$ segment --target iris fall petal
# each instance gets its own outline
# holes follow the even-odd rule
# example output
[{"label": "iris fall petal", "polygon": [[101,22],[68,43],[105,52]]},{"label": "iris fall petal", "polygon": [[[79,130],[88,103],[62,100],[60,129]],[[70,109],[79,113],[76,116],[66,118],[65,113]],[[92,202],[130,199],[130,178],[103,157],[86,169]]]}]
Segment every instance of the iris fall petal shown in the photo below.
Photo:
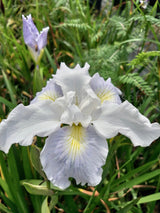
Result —
[{"label": "iris fall petal", "polygon": [[7,153],[11,145],[15,143],[19,143],[21,145],[26,146],[31,145],[34,136],[37,135],[42,137],[47,136],[56,130],[60,125],[60,121],[61,109],[58,104],[55,104],[48,100],[36,104],[32,104],[28,106],[24,106],[23,104],[18,105],[9,115],[7,119],[2,121],[0,124],[0,149]]},{"label": "iris fall petal", "polygon": [[69,177],[74,177],[78,185],[80,182],[82,185],[86,184],[94,186],[98,184],[101,181],[102,169],[101,167],[105,164],[106,157],[108,152],[108,147],[105,139],[97,134],[92,126],[90,126],[86,129],[81,126],[75,126],[70,127],[64,127],[60,129],[48,137],[45,145],[41,153],[41,161],[44,171],[51,182],[56,186],[62,189],[67,188],[70,184]]},{"label": "iris fall petal", "polygon": [[93,124],[97,131],[102,135],[107,138],[110,138],[115,136],[119,133],[120,133],[126,136],[131,139],[131,140],[135,146],[141,146],[143,147],[148,146],[156,139],[160,136],[160,125],[157,123],[153,123],[151,124],[149,120],[139,112],[137,108],[136,108],[131,104],[127,101],[126,101],[121,104],[120,105],[112,103],[107,103],[103,104],[101,110],[98,110],[99,115],[95,121],[93,121]]}]

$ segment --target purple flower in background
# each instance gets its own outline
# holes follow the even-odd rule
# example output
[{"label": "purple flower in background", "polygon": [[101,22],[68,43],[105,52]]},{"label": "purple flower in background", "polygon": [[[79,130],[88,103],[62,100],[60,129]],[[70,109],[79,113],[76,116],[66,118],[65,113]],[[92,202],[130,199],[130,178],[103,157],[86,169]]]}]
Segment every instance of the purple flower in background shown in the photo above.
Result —
[{"label": "purple flower in background", "polygon": [[28,47],[35,62],[38,64],[38,62],[39,62],[43,52],[43,48],[46,46],[47,42],[47,35],[49,28],[50,27],[43,28],[40,34],[36,27],[34,23],[33,22],[31,14],[26,17],[23,15],[22,14],[23,24],[23,35],[25,43]]}]

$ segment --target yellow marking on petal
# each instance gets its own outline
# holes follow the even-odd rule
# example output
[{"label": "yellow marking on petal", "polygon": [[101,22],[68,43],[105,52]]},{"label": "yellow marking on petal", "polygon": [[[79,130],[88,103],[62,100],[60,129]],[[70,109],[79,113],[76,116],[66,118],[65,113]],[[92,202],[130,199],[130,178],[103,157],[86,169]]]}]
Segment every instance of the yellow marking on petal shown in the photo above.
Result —
[{"label": "yellow marking on petal", "polygon": [[81,125],[75,126],[77,125],[73,125],[71,128],[71,131],[67,141],[69,143],[67,143],[69,150],[69,155],[71,155],[73,161],[75,159],[77,155],[78,155],[83,151],[84,147],[84,129]]},{"label": "yellow marking on petal", "polygon": [[107,100],[113,100],[114,96],[115,95],[111,92],[109,91],[105,92],[107,91],[102,91],[100,92],[96,95],[100,98],[101,102],[102,103]]},{"label": "yellow marking on petal", "polygon": [[50,100],[55,101],[56,100],[56,96],[52,94],[53,95],[49,94],[47,94],[46,92],[38,96],[38,99],[41,100]]}]

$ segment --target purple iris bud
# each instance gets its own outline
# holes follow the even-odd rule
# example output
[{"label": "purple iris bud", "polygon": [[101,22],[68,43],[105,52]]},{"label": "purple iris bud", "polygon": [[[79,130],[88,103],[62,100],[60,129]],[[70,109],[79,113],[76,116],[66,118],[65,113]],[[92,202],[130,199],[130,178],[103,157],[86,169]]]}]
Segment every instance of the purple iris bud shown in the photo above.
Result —
[{"label": "purple iris bud", "polygon": [[28,47],[30,51],[32,56],[36,63],[40,60],[41,52],[42,49],[46,46],[47,42],[47,36],[49,28],[50,27],[43,28],[40,34],[37,28],[33,22],[31,14],[26,17],[23,15],[22,14],[23,24],[23,35],[25,43]]}]

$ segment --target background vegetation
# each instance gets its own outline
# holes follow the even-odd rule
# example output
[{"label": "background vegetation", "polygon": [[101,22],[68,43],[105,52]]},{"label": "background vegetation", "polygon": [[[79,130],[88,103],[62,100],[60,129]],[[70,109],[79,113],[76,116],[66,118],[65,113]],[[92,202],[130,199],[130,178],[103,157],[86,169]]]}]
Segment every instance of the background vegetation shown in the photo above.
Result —
[{"label": "background vegetation", "polygon": [[[146,10],[140,7],[139,1],[125,1],[125,7],[122,11],[120,6],[106,5],[98,15],[96,11],[89,8],[87,1],[79,0],[27,0],[1,0],[0,25],[0,119],[4,119],[15,106],[20,103],[27,105],[34,96],[36,92],[41,89],[56,70],[60,63],[63,62],[72,67],[78,63],[83,66],[86,61],[90,64],[90,74],[97,72],[106,79],[110,76],[113,83],[123,92],[122,99],[128,100],[153,122],[160,122],[160,41],[159,37],[160,27],[157,11],[158,0],[154,7],[148,6]],[[25,147],[13,145],[8,155],[0,151],[0,212],[11,213],[48,213],[60,212],[71,213],[82,212],[86,213],[90,212],[99,213],[105,212],[134,213],[155,213],[160,211],[160,191],[160,160],[159,155],[160,145],[159,140],[153,142],[151,146],[146,148],[138,147],[134,148],[128,138],[120,135],[108,141],[110,151],[104,169],[102,182],[96,188],[85,186],[76,186],[73,179],[71,187],[64,191],[60,191],[49,183],[42,171],[39,159],[39,152],[44,143],[44,139],[35,138],[37,146]],[[49,26],[48,43],[40,64],[41,79],[34,79],[35,65],[23,40],[22,27],[22,14],[26,15],[31,14],[38,29]]]}]

